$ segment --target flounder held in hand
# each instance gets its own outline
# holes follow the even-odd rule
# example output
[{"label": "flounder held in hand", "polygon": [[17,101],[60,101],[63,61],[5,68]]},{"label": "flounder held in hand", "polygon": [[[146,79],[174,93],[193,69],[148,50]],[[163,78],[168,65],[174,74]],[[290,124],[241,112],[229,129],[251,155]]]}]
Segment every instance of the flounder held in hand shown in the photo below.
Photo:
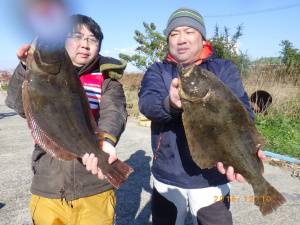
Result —
[{"label": "flounder held in hand", "polygon": [[252,185],[254,192],[254,202],[259,208],[263,215],[270,213],[285,202],[285,198],[273,187],[269,184],[261,174],[263,170],[263,165],[261,161],[257,156],[257,147],[264,144],[264,140],[258,132],[248,113],[238,98],[212,73],[197,66],[181,69],[179,76],[180,92],[179,91],[183,109],[183,123],[191,155],[196,164],[202,169],[214,167],[217,162],[223,162],[225,167],[232,166],[238,174],[239,173]]},{"label": "flounder held in hand", "polygon": [[64,42],[58,42],[54,43],[36,39],[32,44],[27,56],[27,64],[26,79],[23,84],[23,101],[24,109],[28,124],[35,142],[46,151],[55,157],[64,160],[71,160],[82,157],[86,153],[94,153],[98,160],[98,166],[111,184],[117,188],[125,181],[133,170],[126,164],[117,159],[112,165],[108,164],[108,154],[101,150],[98,139],[96,123],[91,115],[86,97],[84,91],[73,65],[64,47]]}]

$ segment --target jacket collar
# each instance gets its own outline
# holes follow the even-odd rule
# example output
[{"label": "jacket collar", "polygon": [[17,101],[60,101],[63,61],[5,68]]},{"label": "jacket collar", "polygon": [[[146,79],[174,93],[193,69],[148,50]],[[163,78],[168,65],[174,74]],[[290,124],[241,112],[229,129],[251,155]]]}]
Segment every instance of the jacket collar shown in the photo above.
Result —
[{"label": "jacket collar", "polygon": [[79,68],[79,73],[78,71],[79,76],[83,74],[89,73],[96,70],[97,69],[99,69],[99,61],[101,56],[100,55],[96,55],[89,63]]}]

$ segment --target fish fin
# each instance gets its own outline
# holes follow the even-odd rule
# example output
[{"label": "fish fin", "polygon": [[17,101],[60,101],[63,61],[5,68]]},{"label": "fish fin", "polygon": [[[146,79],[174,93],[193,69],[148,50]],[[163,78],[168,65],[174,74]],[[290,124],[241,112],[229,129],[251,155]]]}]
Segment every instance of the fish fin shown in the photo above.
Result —
[{"label": "fish fin", "polygon": [[44,150],[48,153],[52,155],[53,157],[65,160],[72,160],[76,158],[76,156],[69,151],[60,146],[47,135],[46,132],[41,129],[38,124],[35,120],[33,115],[32,112],[30,104],[30,98],[28,90],[28,81],[24,81],[23,84],[22,95],[24,111],[26,116],[28,127],[30,128],[31,132],[31,133],[36,144],[37,144]]},{"label": "fish fin", "polygon": [[80,90],[81,99],[83,106],[83,108],[87,123],[88,124],[91,131],[96,134],[100,132],[99,128],[90,108],[87,96],[82,86],[81,86]]},{"label": "fish fin", "polygon": [[[193,161],[196,162],[197,165],[202,169],[210,169],[214,167],[215,167],[217,162],[209,159],[203,155],[202,157],[200,154],[198,154],[195,156],[194,157],[192,153],[192,155]],[[197,159],[198,158],[200,159]]]},{"label": "fish fin", "polygon": [[266,215],[271,213],[279,207],[284,203],[286,202],[286,200],[281,193],[280,193],[270,184],[265,180],[264,179],[263,184],[261,183],[258,185],[253,185],[254,193],[255,194],[254,199],[254,204],[258,206],[260,211],[261,211],[262,215]]},{"label": "fish fin", "polygon": [[84,113],[84,118],[88,127],[88,129],[92,132],[90,133],[95,133],[99,129],[97,125],[97,123],[94,117],[90,108],[90,107],[89,103],[88,98],[85,91],[83,87],[80,83],[80,79],[79,79],[76,81],[80,84],[76,86],[78,86],[79,92],[80,97],[82,106]]},{"label": "fish fin", "polygon": [[106,178],[107,178],[108,182],[116,188],[118,189],[121,185],[121,184],[127,180],[129,176],[133,171],[133,170],[130,166],[123,162],[119,160],[117,160],[111,165],[110,169],[104,172],[103,173]]},{"label": "fish fin", "polygon": [[265,140],[261,134],[259,132],[255,126],[249,126],[249,130],[245,133],[250,137],[245,139],[249,141],[248,144],[250,153],[257,161],[257,166],[259,167],[260,173],[263,173],[264,171],[264,166],[262,161],[258,156],[258,150],[263,148],[263,147],[265,144]]},{"label": "fish fin", "polygon": [[257,157],[259,169],[260,173],[263,174],[264,172],[264,165],[261,159],[256,155]]},{"label": "fish fin", "polygon": [[96,134],[100,133],[100,131],[99,127],[98,127],[95,119],[93,115],[91,110],[89,110],[89,121],[92,127],[93,132]]},{"label": "fish fin", "polygon": [[[266,144],[266,140],[264,138],[259,132],[255,126],[252,126],[251,131],[250,129],[252,140],[254,140],[254,143],[261,148]],[[255,149],[254,150],[255,154],[257,152],[257,148]]]}]

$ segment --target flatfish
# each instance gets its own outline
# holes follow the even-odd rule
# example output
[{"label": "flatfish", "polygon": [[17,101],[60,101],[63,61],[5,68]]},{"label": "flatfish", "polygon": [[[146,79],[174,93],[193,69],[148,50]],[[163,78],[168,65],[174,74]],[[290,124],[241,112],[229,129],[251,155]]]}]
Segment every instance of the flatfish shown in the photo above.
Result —
[{"label": "flatfish", "polygon": [[181,99],[183,110],[182,118],[190,152],[193,160],[201,169],[215,167],[216,162],[223,162],[225,167],[232,166],[236,172],[241,174],[253,188],[254,192],[253,200],[254,204],[258,206],[263,215],[269,214],[285,202],[285,198],[272,186],[266,180],[262,175],[263,165],[261,161],[257,156],[257,152],[258,146],[264,144],[264,140],[257,130],[254,123],[250,118],[248,113],[239,99],[210,71],[203,69],[197,66],[186,68],[181,68],[179,76],[179,94]]},{"label": "flatfish", "polygon": [[133,171],[133,169],[119,160],[110,165],[108,162],[108,154],[101,150],[99,143],[99,139],[100,133],[98,133],[96,123],[90,112],[88,102],[82,86],[72,63],[64,47],[64,41],[50,42],[37,38],[32,44],[28,53],[26,77],[22,89],[22,94],[24,109],[28,125],[35,142],[54,157],[64,160],[71,160],[82,157],[86,153],[94,153],[98,158],[98,166],[111,184],[117,189],[124,182]]}]

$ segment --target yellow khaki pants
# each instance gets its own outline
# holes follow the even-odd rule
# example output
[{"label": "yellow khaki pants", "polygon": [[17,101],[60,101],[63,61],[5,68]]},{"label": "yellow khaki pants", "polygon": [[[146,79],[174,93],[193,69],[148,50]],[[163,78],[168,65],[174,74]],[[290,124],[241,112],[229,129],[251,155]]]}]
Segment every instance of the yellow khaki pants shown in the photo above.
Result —
[{"label": "yellow khaki pants", "polygon": [[116,198],[114,190],[110,190],[105,192],[95,195],[78,199],[71,202],[61,201],[61,199],[50,199],[35,195],[32,195],[29,205],[30,211],[34,225],[114,225]]}]

